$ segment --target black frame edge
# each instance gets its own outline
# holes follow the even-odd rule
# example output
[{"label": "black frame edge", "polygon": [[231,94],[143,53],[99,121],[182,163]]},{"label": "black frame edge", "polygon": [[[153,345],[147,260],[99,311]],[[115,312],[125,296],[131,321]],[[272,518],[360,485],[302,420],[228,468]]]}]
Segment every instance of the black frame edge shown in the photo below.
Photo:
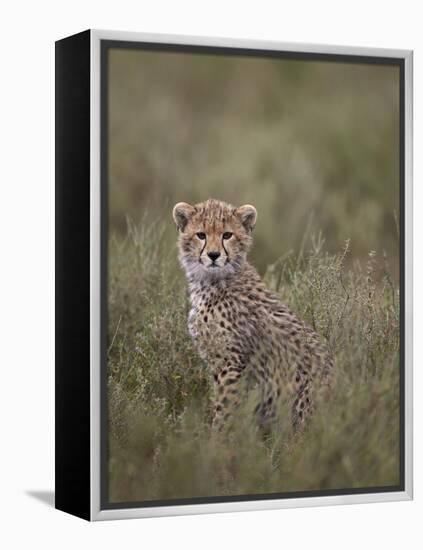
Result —
[{"label": "black frame edge", "polygon": [[91,520],[90,474],[90,262],[90,63],[91,32],[87,30],[55,43],[55,227],[56,231],[55,266],[56,291],[55,296],[55,336],[56,340],[55,369],[55,508],[87,520]]}]

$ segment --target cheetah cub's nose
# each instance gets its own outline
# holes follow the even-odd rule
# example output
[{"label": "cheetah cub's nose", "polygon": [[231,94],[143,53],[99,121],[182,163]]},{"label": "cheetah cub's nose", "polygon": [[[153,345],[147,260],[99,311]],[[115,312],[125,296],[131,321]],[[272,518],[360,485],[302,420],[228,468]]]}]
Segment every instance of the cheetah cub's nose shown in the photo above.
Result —
[{"label": "cheetah cub's nose", "polygon": [[208,257],[213,261],[215,261],[220,256],[220,252],[216,251],[211,251],[207,253]]}]

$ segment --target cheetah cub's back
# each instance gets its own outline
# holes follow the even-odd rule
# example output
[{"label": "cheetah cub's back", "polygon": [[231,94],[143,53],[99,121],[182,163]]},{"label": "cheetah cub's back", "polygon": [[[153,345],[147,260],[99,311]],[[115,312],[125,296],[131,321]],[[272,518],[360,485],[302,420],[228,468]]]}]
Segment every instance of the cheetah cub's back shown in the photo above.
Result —
[{"label": "cheetah cub's back", "polygon": [[292,420],[294,428],[300,428],[312,411],[316,389],[330,389],[333,361],[326,347],[315,332],[288,309],[275,294],[266,288],[255,268],[248,263],[247,255],[252,243],[252,232],[257,219],[256,209],[250,205],[236,207],[221,201],[211,199],[193,206],[186,203],[177,203],[172,212],[179,234],[179,258],[187,277],[191,304],[188,322],[188,328],[198,353],[206,363],[214,379],[214,424],[220,429],[226,424],[246,395],[246,389],[255,387],[259,396],[256,411],[262,425],[268,426],[277,418],[279,405],[283,396],[289,395],[292,402]]}]

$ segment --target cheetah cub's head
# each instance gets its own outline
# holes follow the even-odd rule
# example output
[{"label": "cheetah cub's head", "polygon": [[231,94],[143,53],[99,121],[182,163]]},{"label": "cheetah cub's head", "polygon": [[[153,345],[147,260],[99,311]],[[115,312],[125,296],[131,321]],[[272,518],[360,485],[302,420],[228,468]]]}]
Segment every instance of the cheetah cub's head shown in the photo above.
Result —
[{"label": "cheetah cub's head", "polygon": [[228,278],[240,270],[246,259],[247,254],[252,242],[251,232],[255,225],[257,217],[256,209],[250,205],[245,205],[237,208],[227,203],[212,199],[192,206],[183,202],[176,204],[173,210],[173,217],[179,233],[179,255],[181,263],[191,281],[212,280]]}]

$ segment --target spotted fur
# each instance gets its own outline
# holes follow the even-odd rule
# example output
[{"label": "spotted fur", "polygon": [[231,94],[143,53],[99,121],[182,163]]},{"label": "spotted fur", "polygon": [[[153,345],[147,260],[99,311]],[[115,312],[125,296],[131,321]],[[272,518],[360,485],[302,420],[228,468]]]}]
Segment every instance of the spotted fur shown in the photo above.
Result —
[{"label": "spotted fur", "polygon": [[247,205],[238,208],[221,201],[211,199],[193,206],[186,203],[179,203],[174,207],[173,216],[179,232],[179,258],[187,276],[191,305],[188,321],[189,331],[199,354],[206,363],[214,380],[214,425],[221,429],[229,422],[233,414],[248,392],[255,388],[258,399],[255,409],[261,424],[267,427],[276,420],[282,399],[288,397],[292,403],[292,421],[294,428],[301,428],[313,409],[316,388],[330,389],[333,361],[325,345],[314,331],[290,311],[273,292],[267,289],[254,267],[247,262],[247,255],[252,243],[252,233],[258,214],[253,206]]}]

